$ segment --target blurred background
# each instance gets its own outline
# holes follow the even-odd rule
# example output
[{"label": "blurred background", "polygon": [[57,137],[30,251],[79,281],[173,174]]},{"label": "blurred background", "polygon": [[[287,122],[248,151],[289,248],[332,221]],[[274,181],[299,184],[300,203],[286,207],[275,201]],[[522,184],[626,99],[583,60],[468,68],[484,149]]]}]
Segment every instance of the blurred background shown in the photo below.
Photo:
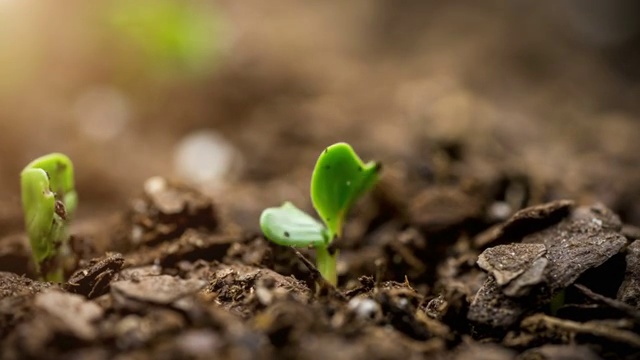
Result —
[{"label": "blurred background", "polygon": [[66,153],[75,161],[81,220],[95,218],[125,209],[131,197],[140,193],[145,178],[161,174],[203,186],[219,202],[237,210],[238,222],[257,225],[255,214],[262,206],[278,204],[285,199],[307,202],[308,182],[315,159],[324,147],[336,141],[349,141],[366,159],[377,158],[396,168],[427,169],[434,164],[434,149],[445,148],[455,155],[462,151],[467,176],[481,178],[517,173],[551,187],[549,198],[570,197],[583,201],[602,201],[620,213],[626,221],[640,225],[640,3],[633,0],[394,1],[390,0],[319,1],[263,0],[232,1],[138,0],[112,0],[48,2],[33,0],[0,0],[0,236],[21,231],[22,221],[19,197],[19,171],[33,158],[56,150]]}]

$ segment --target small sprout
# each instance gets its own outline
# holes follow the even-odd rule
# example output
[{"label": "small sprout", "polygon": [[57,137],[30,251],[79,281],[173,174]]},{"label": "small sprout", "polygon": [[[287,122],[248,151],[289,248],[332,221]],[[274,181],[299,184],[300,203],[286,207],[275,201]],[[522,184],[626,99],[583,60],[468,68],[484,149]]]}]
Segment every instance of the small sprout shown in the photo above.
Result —
[{"label": "small sprout", "polygon": [[330,246],[333,240],[342,235],[342,227],[346,216],[353,203],[374,185],[377,180],[380,167],[377,163],[372,162],[364,164],[351,147],[345,143],[337,143],[325,149],[321,154],[314,169],[311,182],[311,197],[313,205],[323,221],[324,225],[316,220],[311,216],[288,202],[279,207],[265,209],[260,218],[260,226],[265,236],[274,243],[285,246],[305,247],[312,246],[316,249],[316,261],[318,269],[326,280],[335,285],[337,281],[336,266],[337,251],[332,250]]},{"label": "small sprout", "polygon": [[74,187],[73,170],[73,165],[67,156],[59,153],[54,153],[36,159],[25,167],[21,174],[21,195],[27,233],[29,238],[36,267],[42,278],[48,281],[63,282],[65,257],[69,254],[67,224],[74,214],[78,200]]}]

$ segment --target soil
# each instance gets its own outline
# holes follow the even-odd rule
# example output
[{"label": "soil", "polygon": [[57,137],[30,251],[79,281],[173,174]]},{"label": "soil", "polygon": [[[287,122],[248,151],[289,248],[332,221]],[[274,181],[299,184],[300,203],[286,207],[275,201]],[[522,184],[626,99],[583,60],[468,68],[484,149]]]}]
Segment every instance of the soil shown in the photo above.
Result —
[{"label": "soil", "polygon": [[[74,245],[85,249],[75,271],[64,284],[44,283],[19,274],[20,266],[0,273],[1,355],[2,359],[165,359],[188,358],[260,359],[283,358],[310,359],[392,359],[396,358],[489,359],[639,358],[640,354],[640,295],[638,259],[638,228],[623,225],[619,217],[603,205],[580,206],[569,200],[560,200],[525,208],[498,222],[490,212],[497,196],[491,184],[475,184],[471,193],[466,185],[432,185],[414,198],[402,198],[393,190],[392,178],[386,177],[352,214],[344,238],[338,239],[340,281],[336,288],[321,280],[311,260],[313,251],[279,247],[223,216],[212,198],[184,184],[157,177],[147,181],[143,192],[116,224],[104,228],[109,240],[105,244],[80,234],[75,234]],[[16,247],[5,240],[10,256],[28,259],[27,247]]]},{"label": "soil", "polygon": [[[411,0],[405,9],[388,1],[304,5],[282,0],[275,7],[256,0],[245,6],[223,1],[231,22],[239,23],[232,54],[214,75],[172,81],[123,76],[106,61],[110,46],[91,46],[95,63],[76,66],[74,41],[54,46],[76,27],[59,27],[66,15],[53,9],[56,31],[40,43],[52,43],[47,76],[36,76],[30,91],[17,89],[0,100],[0,124],[0,149],[4,155],[0,179],[0,359],[630,359],[640,359],[640,130],[637,76],[637,48],[591,49],[550,24],[553,11],[528,1],[506,10],[501,1],[463,1],[461,6]],[[379,160],[383,165],[380,182],[350,212],[342,238],[337,239],[339,280],[336,288],[322,281],[313,265],[314,250],[279,247],[265,240],[257,227],[260,210],[287,200],[312,213],[307,193],[312,166],[323,148],[339,140],[351,143],[364,160]],[[78,217],[71,227],[71,244],[78,260],[62,285],[38,281],[22,226],[17,173],[34,155],[51,147],[67,153],[74,159],[80,200]],[[83,136],[68,119],[69,99],[97,83],[113,83],[135,103],[136,117],[118,137],[101,143]],[[175,145],[184,135],[211,127],[232,144],[241,160],[220,185],[181,182],[171,165]]]}]

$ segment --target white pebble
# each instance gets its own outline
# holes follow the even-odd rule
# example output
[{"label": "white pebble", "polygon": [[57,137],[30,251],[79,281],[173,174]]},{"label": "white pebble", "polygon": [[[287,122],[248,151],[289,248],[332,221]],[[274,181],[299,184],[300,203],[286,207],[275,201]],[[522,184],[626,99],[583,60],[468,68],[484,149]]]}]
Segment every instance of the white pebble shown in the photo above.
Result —
[{"label": "white pebble", "polygon": [[350,300],[347,307],[355,313],[357,318],[365,320],[366,319],[373,319],[380,311],[380,307],[378,303],[370,298],[357,297]]}]

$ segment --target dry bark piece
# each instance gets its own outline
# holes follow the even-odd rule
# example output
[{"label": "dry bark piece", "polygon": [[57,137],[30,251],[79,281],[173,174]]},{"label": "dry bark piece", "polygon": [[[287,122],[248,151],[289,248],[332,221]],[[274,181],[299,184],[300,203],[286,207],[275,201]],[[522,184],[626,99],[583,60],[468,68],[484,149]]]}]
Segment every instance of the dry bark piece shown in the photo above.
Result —
[{"label": "dry bark piece", "polygon": [[513,297],[521,297],[529,294],[534,287],[544,281],[544,273],[548,263],[547,258],[541,257],[543,258],[536,259],[526,271],[512,282],[507,285],[502,291],[507,295]]},{"label": "dry bark piece", "polygon": [[540,347],[529,349],[516,357],[517,360],[571,360],[575,359],[586,360],[598,360],[602,359],[589,347],[584,345],[545,345]]},{"label": "dry bark piece", "polygon": [[87,298],[92,299],[108,292],[109,288],[111,282],[124,264],[124,257],[120,254],[110,254],[103,258],[92,260],[87,268],[76,271],[70,278],[64,286],[65,290],[86,296]]},{"label": "dry bark piece", "polygon": [[530,287],[543,281],[543,272],[548,261],[543,257],[546,252],[546,247],[542,244],[510,244],[497,246],[485,250],[479,257],[477,263],[481,268],[493,275],[496,281],[497,285],[505,287],[504,292],[510,296],[519,296],[526,295]]},{"label": "dry bark piece", "polygon": [[493,275],[498,285],[502,286],[506,285],[526,271],[529,266],[536,260],[545,254],[547,248],[542,244],[511,244],[507,245],[500,245],[487,249],[479,255],[477,263],[479,267]]},{"label": "dry bark piece", "polygon": [[138,309],[142,305],[150,303],[157,305],[169,305],[179,299],[199,291],[206,285],[206,282],[198,279],[193,279],[185,280],[166,275],[160,275],[141,278],[137,281],[128,280],[115,282],[111,284],[111,292],[116,304],[121,307]]},{"label": "dry bark piece", "polygon": [[559,222],[566,217],[574,206],[574,202],[569,200],[559,200],[526,208],[518,211],[508,220],[504,223],[495,226],[478,235],[474,240],[475,247],[482,248],[492,244],[496,245],[511,242],[516,242],[526,235],[536,232],[553,225]]},{"label": "dry bark piece", "polygon": [[626,243],[626,238],[619,233],[621,226],[619,218],[608,209],[601,205],[596,205],[589,207],[580,207],[575,209],[568,218],[555,226],[525,237],[522,242],[543,244],[546,246],[547,252],[545,256],[549,261],[545,271],[546,283],[552,293],[571,285],[579,276],[587,270],[601,265],[620,251]]},{"label": "dry bark piece", "polygon": [[[496,327],[507,327],[513,325],[528,308],[541,306],[550,301],[552,294],[570,285],[586,270],[599,266],[619,252],[626,243],[626,239],[618,232],[621,226],[619,219],[607,209],[600,205],[589,207],[581,207],[576,209],[564,220],[557,224],[525,237],[524,244],[518,244],[493,250],[488,249],[485,253],[510,257],[512,253],[504,250],[520,249],[519,253],[531,252],[528,256],[530,266],[503,289],[493,277],[488,278],[476,295],[469,309],[468,319],[485,325]],[[513,264],[518,263],[517,259],[500,260],[494,257],[483,256],[483,265],[494,273],[501,264]],[[510,299],[506,296],[522,295],[527,293],[523,289],[538,283],[537,291],[532,291],[528,296]],[[502,274],[498,271],[503,282],[514,274]],[[534,255],[542,249],[541,245],[547,250],[544,255]]]},{"label": "dry bark piece", "polygon": [[619,289],[617,296],[619,300],[640,310],[640,240],[636,240],[627,247],[626,264],[625,278]]},{"label": "dry bark piece", "polygon": [[96,323],[103,315],[103,311],[99,306],[79,295],[66,293],[55,290],[48,290],[36,295],[34,303],[36,310],[43,313],[35,317],[33,321],[49,323],[50,327],[56,331],[72,335],[77,338],[86,341],[91,341],[97,338],[98,334]]}]

